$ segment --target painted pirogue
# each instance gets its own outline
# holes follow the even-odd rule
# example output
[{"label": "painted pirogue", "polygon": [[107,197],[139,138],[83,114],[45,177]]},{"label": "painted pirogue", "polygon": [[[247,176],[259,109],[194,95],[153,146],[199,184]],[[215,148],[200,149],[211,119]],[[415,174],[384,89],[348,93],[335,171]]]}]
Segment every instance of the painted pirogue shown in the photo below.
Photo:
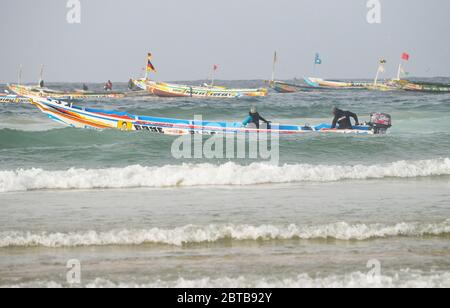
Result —
[{"label": "painted pirogue", "polygon": [[327,80],[319,78],[307,77],[308,78],[304,78],[304,80],[309,87],[321,88],[346,89],[368,89],[366,88],[372,84],[366,83],[353,82],[333,81]]},{"label": "painted pirogue", "polygon": [[280,81],[266,81],[272,89],[279,93],[289,93],[306,92],[310,92],[316,90],[315,88],[286,82]]},{"label": "painted pirogue", "polygon": [[182,97],[205,98],[229,98],[252,97],[264,97],[268,95],[267,89],[229,89],[224,87],[210,86],[196,86],[182,85],[159,82],[152,81],[145,79],[134,80],[135,85],[142,89],[147,91],[154,95],[161,97]]},{"label": "painted pirogue", "polygon": [[251,126],[245,126],[239,122],[209,122],[198,119],[190,120],[186,120],[143,116],[139,116],[123,112],[80,107],[67,102],[50,99],[33,98],[33,104],[51,119],[67,126],[78,128],[109,129],[116,129],[130,131],[146,131],[163,134],[174,135],[203,134],[201,135],[256,133],[274,133],[282,135],[289,135],[311,133],[315,132],[322,133],[360,134],[365,135],[384,134],[390,126],[390,116],[383,114],[375,114],[372,118],[371,123],[353,127],[355,128],[346,130],[332,129],[330,124],[320,124],[315,126],[303,125],[279,125],[271,124],[265,127],[256,128]]},{"label": "painted pirogue", "polygon": [[450,85],[448,84],[433,83],[417,82],[406,81],[402,86],[402,89],[408,91],[418,92],[435,93],[450,93]]},{"label": "painted pirogue", "polygon": [[29,86],[13,84],[7,85],[8,90],[17,94],[18,95],[28,97],[33,96],[37,96],[43,98],[50,98],[66,100],[76,100],[102,98],[124,98],[126,94],[117,92],[94,92],[82,91],[68,92],[55,90],[47,88],[43,88],[34,86]]}]

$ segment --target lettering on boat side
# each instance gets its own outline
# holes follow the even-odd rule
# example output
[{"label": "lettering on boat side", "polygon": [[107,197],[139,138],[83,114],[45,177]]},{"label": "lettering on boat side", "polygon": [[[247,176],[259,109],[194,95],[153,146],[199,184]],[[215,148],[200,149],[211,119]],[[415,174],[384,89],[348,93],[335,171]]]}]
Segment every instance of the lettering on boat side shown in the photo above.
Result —
[{"label": "lettering on boat side", "polygon": [[155,133],[159,133],[164,134],[164,130],[160,127],[149,126],[145,125],[134,125],[135,129],[135,130],[140,131],[147,131]]},{"label": "lettering on boat side", "polygon": [[381,24],[382,20],[382,9],[381,5],[380,0],[368,0],[367,5],[367,7],[369,10],[366,17],[367,17],[367,22],[370,24]]},{"label": "lettering on boat side", "polygon": [[81,24],[81,4],[80,0],[68,0],[67,3],[66,8],[70,10],[68,12],[66,18],[66,19],[69,24]]}]

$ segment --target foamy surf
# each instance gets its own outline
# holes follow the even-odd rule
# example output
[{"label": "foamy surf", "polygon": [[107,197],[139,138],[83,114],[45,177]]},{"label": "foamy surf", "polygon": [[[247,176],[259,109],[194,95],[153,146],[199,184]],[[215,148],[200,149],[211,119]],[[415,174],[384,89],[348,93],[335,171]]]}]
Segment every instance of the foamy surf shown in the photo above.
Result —
[{"label": "foamy surf", "polygon": [[432,224],[414,223],[399,223],[394,225],[374,224],[350,224],[343,222],[318,226],[300,226],[293,224],[285,226],[263,225],[258,226],[225,224],[221,225],[196,226],[191,225],[170,229],[155,228],[138,230],[115,230],[104,232],[89,231],[83,232],[59,233],[37,233],[12,231],[8,232],[0,232],[0,247],[45,247],[50,248],[92,246],[132,245],[159,244],[179,246],[190,244],[213,243],[225,240],[238,241],[256,241],[329,239],[348,241],[352,240],[359,241],[380,238],[403,236],[407,237],[436,236],[445,236],[450,234],[450,219],[441,222]]},{"label": "foamy surf", "polygon": [[35,169],[8,171],[0,171],[0,192],[61,189],[65,190],[88,189],[148,188],[152,188],[188,186],[209,186],[273,184],[308,182],[328,182],[346,180],[359,180],[393,178],[411,178],[450,175],[450,158],[441,159],[414,161],[401,161],[388,164],[366,166],[362,165],[349,166],[325,165],[314,165],[302,164],[278,166],[262,163],[254,163],[248,166],[239,165],[231,162],[222,165],[198,164],[169,165],[161,167],[146,167],[138,165],[121,168],[97,169],[72,169],[61,171],[48,171],[41,169]]},{"label": "foamy surf", "polygon": [[[427,272],[415,270],[403,269],[392,275],[382,275],[378,277],[374,277],[362,272],[355,272],[348,274],[312,277],[308,274],[301,274],[294,276],[282,278],[264,277],[254,276],[256,277],[226,277],[218,278],[206,277],[195,279],[190,279],[180,278],[172,281],[168,281],[157,279],[146,282],[117,282],[109,279],[99,278],[83,283],[78,287],[93,288],[450,288],[450,272]],[[0,288],[62,288],[67,287],[69,285],[54,281],[35,281],[30,282],[0,286]]]}]

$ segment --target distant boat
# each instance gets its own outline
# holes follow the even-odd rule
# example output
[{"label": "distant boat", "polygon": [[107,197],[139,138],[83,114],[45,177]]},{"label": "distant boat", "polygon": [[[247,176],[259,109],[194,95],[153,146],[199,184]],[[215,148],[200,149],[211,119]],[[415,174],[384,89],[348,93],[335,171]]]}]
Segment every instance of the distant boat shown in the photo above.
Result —
[{"label": "distant boat", "polygon": [[343,89],[367,89],[367,87],[371,84],[367,83],[353,82],[335,81],[327,80],[321,78],[306,77],[304,80],[308,86],[315,88],[322,88]]},{"label": "distant boat", "polygon": [[294,84],[281,81],[277,81],[275,78],[276,69],[276,65],[278,61],[278,56],[276,51],[274,54],[273,60],[273,64],[272,77],[270,81],[265,81],[269,86],[270,88],[279,93],[295,93],[305,91],[309,91],[309,88],[305,86],[301,85]]},{"label": "distant boat", "polygon": [[174,84],[152,81],[145,79],[133,80],[134,84],[142,89],[147,91],[150,93],[159,97],[182,97],[205,98],[228,98],[251,97],[264,97],[268,95],[267,89],[229,89],[224,87],[212,86],[194,86]]},{"label": "distant boat", "polygon": [[306,87],[288,83],[280,81],[269,81],[268,83],[270,87],[274,90],[279,93],[294,93],[302,91],[306,89]]},{"label": "distant boat", "polygon": [[283,93],[287,94],[288,93],[309,92],[325,90],[327,90],[328,89],[322,88],[316,88],[309,86],[298,84],[291,83],[280,81],[266,81],[272,89],[279,93]]},{"label": "distant boat", "polygon": [[415,92],[436,93],[450,93],[450,84],[435,83],[419,82],[414,82],[405,80],[401,82],[401,87],[403,90]]},{"label": "distant boat", "polygon": [[38,86],[29,86],[13,84],[7,84],[7,89],[19,95],[28,97],[32,96],[36,96],[44,98],[50,98],[68,100],[77,100],[99,98],[124,98],[126,94],[119,92],[100,92],[78,91],[69,92],[56,90],[44,87],[42,88]]},{"label": "distant boat", "polygon": [[194,86],[152,81],[149,78],[149,74],[158,72],[152,62],[152,54],[148,52],[147,59],[147,66],[145,76],[144,78],[132,80],[132,83],[139,88],[146,91],[151,94],[159,97],[174,98],[180,97],[203,98],[229,98],[252,97],[264,97],[268,95],[268,90],[263,88],[261,89],[227,89],[229,88],[214,85],[214,73],[218,68],[217,64],[213,66],[212,77],[212,81],[211,85],[206,84],[201,86]]}]

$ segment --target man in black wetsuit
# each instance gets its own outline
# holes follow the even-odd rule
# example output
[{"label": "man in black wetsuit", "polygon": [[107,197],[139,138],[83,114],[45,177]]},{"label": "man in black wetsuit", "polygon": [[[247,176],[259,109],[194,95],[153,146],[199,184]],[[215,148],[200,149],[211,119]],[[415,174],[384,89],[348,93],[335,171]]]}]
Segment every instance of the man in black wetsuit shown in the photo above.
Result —
[{"label": "man in black wetsuit", "polygon": [[266,128],[270,129],[270,124],[271,122],[265,119],[257,112],[257,108],[256,107],[252,107],[248,116],[243,123],[243,125],[244,127],[251,123],[255,124],[257,129],[261,128],[260,127],[260,122],[262,121],[264,122],[269,126]]},{"label": "man in black wetsuit", "polygon": [[353,128],[350,117],[354,119],[356,123],[354,124],[357,126],[359,125],[359,121],[357,116],[356,114],[349,111],[345,111],[341,110],[336,107],[333,108],[334,119],[331,128],[334,129],[338,126],[336,125],[339,124],[339,128],[337,129],[353,129]]}]

